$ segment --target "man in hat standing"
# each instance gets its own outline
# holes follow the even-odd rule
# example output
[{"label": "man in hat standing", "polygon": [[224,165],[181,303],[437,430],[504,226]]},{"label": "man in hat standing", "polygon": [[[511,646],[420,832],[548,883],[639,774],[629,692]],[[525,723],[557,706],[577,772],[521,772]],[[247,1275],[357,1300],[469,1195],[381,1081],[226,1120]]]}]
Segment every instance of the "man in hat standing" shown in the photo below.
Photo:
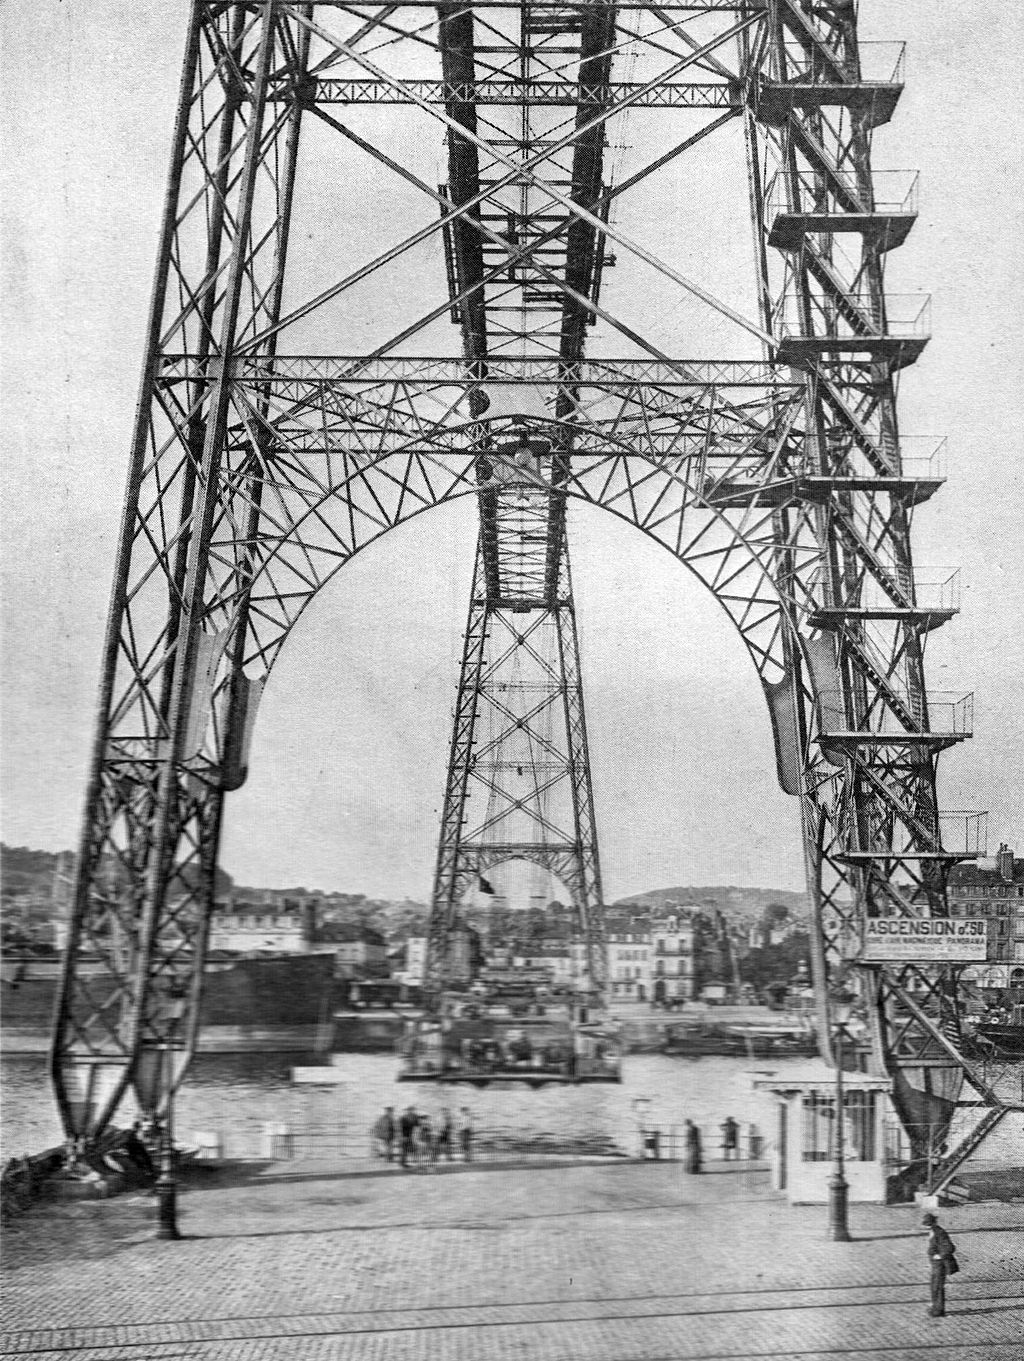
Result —
[{"label": "man in hat standing", "polygon": [[928,1212],[923,1218],[922,1224],[928,1231],[928,1253],[930,1269],[931,1317],[941,1317],[945,1315],[945,1285],[947,1277],[959,1271],[959,1266],[956,1260],[954,1245],[947,1232],[939,1223],[935,1215]]}]

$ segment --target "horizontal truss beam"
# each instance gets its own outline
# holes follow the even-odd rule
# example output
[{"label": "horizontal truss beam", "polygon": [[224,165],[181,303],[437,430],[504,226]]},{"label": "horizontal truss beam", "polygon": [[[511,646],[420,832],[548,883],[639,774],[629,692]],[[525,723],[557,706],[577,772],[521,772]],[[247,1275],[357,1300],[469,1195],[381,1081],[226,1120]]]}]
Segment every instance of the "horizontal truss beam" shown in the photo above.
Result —
[{"label": "horizontal truss beam", "polygon": [[[448,357],[379,357],[368,360],[359,356],[281,356],[236,356],[228,365],[232,379],[249,383],[326,382],[335,385],[399,380],[412,386],[477,383],[518,385],[550,382],[617,389],[627,384],[644,383],[667,387],[721,386],[770,387],[784,394],[804,391],[804,379],[764,361],[681,359],[663,361],[640,359],[588,359],[564,362],[557,355],[528,357],[493,355],[479,361]],[[225,370],[222,359],[200,360],[188,355],[166,354],[159,359],[157,377],[163,381],[212,381]]]},{"label": "horizontal truss beam", "polygon": [[[309,97],[318,104],[415,106],[424,103],[436,107],[455,102],[472,102],[478,106],[576,107],[582,100],[602,105],[629,100],[632,107],[655,109],[739,109],[744,105],[740,91],[735,83],[667,81],[652,88],[629,82],[582,85],[568,80],[494,79],[457,83],[434,79],[415,78],[404,80],[402,90],[385,80],[330,78],[319,78]],[[283,86],[270,94],[271,102],[295,98],[291,86]]]}]

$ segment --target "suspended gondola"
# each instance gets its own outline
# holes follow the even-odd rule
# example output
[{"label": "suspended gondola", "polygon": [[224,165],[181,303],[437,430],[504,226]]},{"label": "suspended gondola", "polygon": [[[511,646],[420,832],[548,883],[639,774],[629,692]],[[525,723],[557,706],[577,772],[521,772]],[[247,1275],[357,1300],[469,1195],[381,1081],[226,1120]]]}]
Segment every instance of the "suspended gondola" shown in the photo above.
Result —
[{"label": "suspended gondola", "polygon": [[618,1023],[593,1010],[587,999],[541,1000],[513,1007],[499,998],[471,992],[445,992],[423,1016],[409,1019],[399,1046],[400,1068],[398,1081],[469,1083],[481,1087],[494,1083],[523,1083],[534,1088],[550,1084],[608,1083],[621,1081],[622,1039]]}]

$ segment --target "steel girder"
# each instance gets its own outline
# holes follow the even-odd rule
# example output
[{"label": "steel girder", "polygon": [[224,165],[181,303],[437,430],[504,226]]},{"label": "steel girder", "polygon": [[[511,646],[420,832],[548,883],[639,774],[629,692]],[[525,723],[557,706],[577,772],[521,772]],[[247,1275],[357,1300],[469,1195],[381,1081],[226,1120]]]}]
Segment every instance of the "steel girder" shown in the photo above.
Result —
[{"label": "steel girder", "polygon": [[[969,734],[964,701],[940,702],[924,688],[923,640],[955,608],[945,582],[930,590],[911,564],[911,510],[941,485],[940,468],[913,460],[896,422],[893,377],[925,340],[915,314],[901,324],[884,289],[884,261],[912,220],[912,202],[882,194],[870,168],[870,129],[891,115],[903,81],[900,63],[868,72],[850,5],[793,3],[584,4],[360,5],[196,0],[192,8],[105,652],[97,731],[52,1063],[67,1132],[93,1135],[157,1052],[194,1045],[224,794],[242,783],[260,691],[295,620],[352,554],[419,512],[467,494],[479,504],[481,598],[500,611],[502,573],[517,553],[514,505],[528,504],[544,546],[538,612],[550,611],[564,562],[565,506],[574,500],[610,510],[664,545],[708,586],[738,627],[766,690],[783,786],[800,798],[817,920],[815,976],[826,1043],[829,982],[850,962],[865,915],[943,913],[945,870],[958,849],[943,841],[933,786],[937,750]],[[748,320],[617,225],[615,210],[674,161],[740,117],[747,137],[759,318]],[[430,220],[306,294],[287,273],[293,221],[306,220],[317,169],[298,155],[313,130],[369,157],[430,207]],[[673,359],[601,296],[611,246],[762,341],[764,359]],[[874,1013],[876,1061],[890,1070],[954,1062],[957,1006],[950,979],[923,967],[862,969]],[[322,355],[321,321],[433,241],[447,245],[447,289],[413,305],[397,334],[347,356]],[[371,96],[446,133],[449,183],[438,187],[413,153],[355,116]],[[613,181],[605,151],[629,112],[654,120],[695,119]],[[585,355],[588,326],[618,343],[619,359]],[[458,356],[435,335],[452,318],[463,337]],[[638,66],[618,79],[624,55]]]},{"label": "steel girder", "polygon": [[[435,995],[453,978],[449,939],[467,891],[485,863],[524,858],[558,873],[570,895],[585,956],[584,989],[603,992],[607,971],[602,932],[600,871],[566,534],[564,484],[574,451],[575,375],[583,356],[585,329],[598,303],[604,255],[601,219],[577,216],[571,206],[602,204],[605,131],[602,116],[614,95],[609,86],[615,35],[615,10],[609,5],[537,10],[524,6],[517,24],[503,32],[463,6],[440,4],[442,69],[446,81],[450,202],[473,207],[444,232],[453,320],[461,327],[464,357],[473,372],[486,373],[488,356],[507,340],[506,314],[513,312],[524,347],[541,335],[557,349],[561,380],[542,439],[520,418],[513,443],[497,443],[498,427],[483,423],[474,434],[480,517],[478,555],[454,725],[428,934],[426,983]],[[562,117],[544,98],[527,102],[500,122],[480,114],[475,83],[482,39],[487,63],[529,90],[550,76],[552,39],[577,74],[575,82],[559,82],[572,97],[573,135],[558,137]],[[511,170],[502,232],[481,230],[481,161]],[[564,175],[572,197],[555,204],[528,170],[541,143],[551,147],[548,177]],[[482,284],[486,269],[506,265],[504,296],[496,301]],[[484,416],[493,400],[483,384],[468,398],[472,415]],[[473,793],[487,791],[486,814],[474,813]],[[509,246],[531,251],[512,264]],[[480,724],[489,718],[493,731],[482,740]],[[551,463],[541,477],[541,458]]]},{"label": "steel girder", "polygon": [[570,897],[583,954],[579,991],[603,993],[607,975],[602,922],[603,902],[575,615],[566,545],[563,540],[555,581],[548,583],[544,507],[535,487],[514,483],[497,493],[504,501],[503,518],[519,521],[518,552],[502,551],[498,583],[489,582],[483,529],[479,545],[455,713],[429,926],[426,983],[433,993],[463,978],[453,975],[452,933],[463,924],[463,907],[477,890],[482,873],[515,859],[531,862],[562,882]]}]

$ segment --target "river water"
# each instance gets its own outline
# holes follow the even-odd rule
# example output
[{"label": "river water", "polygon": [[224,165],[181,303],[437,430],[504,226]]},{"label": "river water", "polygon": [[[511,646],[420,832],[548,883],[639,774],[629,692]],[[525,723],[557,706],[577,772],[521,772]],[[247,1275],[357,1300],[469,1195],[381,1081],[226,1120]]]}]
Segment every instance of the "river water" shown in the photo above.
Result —
[{"label": "river water", "polygon": [[[305,1061],[297,1054],[198,1055],[174,1103],[177,1141],[188,1145],[197,1131],[217,1133],[227,1157],[259,1157],[265,1148],[267,1126],[288,1126],[298,1154],[366,1155],[370,1125],[386,1104],[401,1108],[410,1103],[433,1116],[443,1107],[469,1106],[481,1150],[510,1151],[539,1143],[560,1151],[636,1153],[640,1112],[646,1125],[667,1132],[688,1117],[703,1128],[707,1155],[715,1156],[720,1122],[728,1115],[770,1137],[774,1123],[772,1096],[752,1089],[753,1074],[809,1067],[807,1059],[783,1059],[759,1068],[754,1060],[708,1057],[690,1060],[654,1054],[636,1054],[624,1058],[622,1083],[570,1087],[550,1085],[534,1091],[520,1083],[479,1088],[457,1084],[397,1083],[398,1061],[388,1054],[346,1053],[335,1058],[345,1080],[334,1086],[296,1084],[291,1081],[292,1064]],[[62,1142],[61,1128],[49,1086],[44,1055],[7,1055],[2,1060],[3,1103],[0,1109],[0,1138],[4,1157],[39,1151]],[[127,1102],[118,1121],[124,1124],[134,1112]]]},{"label": "river water", "polygon": [[[334,1058],[344,1080],[332,1086],[295,1084],[291,1078],[292,1065],[315,1060],[292,1054],[199,1054],[175,1100],[176,1141],[189,1146],[198,1130],[219,1135],[225,1157],[257,1158],[268,1153],[269,1127],[287,1127],[295,1156],[365,1156],[369,1150],[369,1127],[386,1104],[399,1108],[411,1103],[434,1118],[443,1107],[469,1106],[480,1152],[509,1153],[540,1145],[553,1151],[636,1154],[639,1118],[666,1137],[688,1117],[702,1129],[706,1156],[717,1157],[720,1123],[729,1114],[740,1123],[745,1138],[751,1125],[771,1144],[776,1124],[774,1096],[752,1088],[753,1077],[790,1071],[830,1073],[821,1061],[798,1058],[763,1061],[718,1057],[691,1059],[655,1054],[626,1055],[620,1084],[549,1086],[533,1090],[520,1083],[479,1088],[459,1084],[397,1083],[398,1061],[389,1054],[345,1053]],[[63,1141],[43,1055],[5,1055],[0,1063],[3,1097],[0,1109],[0,1148],[3,1158],[42,1151]],[[997,1129],[980,1154],[983,1161],[1019,1165],[1024,1159],[1024,1121],[1013,1115]],[[1024,1096],[1024,1065],[1016,1065],[999,1084],[1005,1099],[1021,1101]],[[118,1122],[124,1124],[134,1115],[130,1103],[124,1104]]]}]

